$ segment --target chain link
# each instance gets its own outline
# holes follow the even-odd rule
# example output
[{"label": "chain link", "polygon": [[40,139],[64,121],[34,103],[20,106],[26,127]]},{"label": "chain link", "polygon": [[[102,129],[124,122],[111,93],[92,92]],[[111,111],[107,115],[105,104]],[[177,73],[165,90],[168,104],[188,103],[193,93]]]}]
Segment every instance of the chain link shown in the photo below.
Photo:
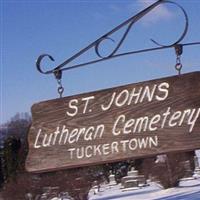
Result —
[{"label": "chain link", "polygon": [[60,97],[61,99],[62,97],[62,95],[64,91],[64,87],[62,86],[61,79],[59,80],[57,80],[58,86],[57,90]]},{"label": "chain link", "polygon": [[180,55],[178,55],[176,61],[175,69],[178,71],[178,75],[181,75],[181,71],[183,66],[182,65]]},{"label": "chain link", "polygon": [[181,60],[181,56],[183,52],[183,45],[181,44],[176,44],[175,47],[176,57],[177,55],[176,60],[175,68],[178,72],[178,75],[181,75],[181,71],[183,66],[182,65]]},{"label": "chain link", "polygon": [[64,86],[63,88],[61,80],[62,78],[62,71],[60,70],[56,70],[54,73],[56,79],[58,84],[57,92],[58,92],[60,98],[62,98],[62,95],[64,91]]}]

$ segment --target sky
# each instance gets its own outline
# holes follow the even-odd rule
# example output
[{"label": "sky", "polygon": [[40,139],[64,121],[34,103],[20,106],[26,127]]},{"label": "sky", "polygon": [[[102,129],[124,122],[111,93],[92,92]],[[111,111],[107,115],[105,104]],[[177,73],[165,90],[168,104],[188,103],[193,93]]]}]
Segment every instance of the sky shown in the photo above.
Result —
[{"label": "sky", "polygon": [[[77,52],[130,17],[134,15],[155,1],[151,0],[59,0],[1,0],[1,40],[0,44],[1,48],[1,60],[0,67],[1,91],[0,98],[1,104],[0,125],[6,122],[18,112],[30,112],[31,106],[35,103],[59,97],[57,91],[57,83],[53,75],[44,75],[38,72],[35,64],[39,55],[47,53],[54,57],[55,62],[52,62],[47,59],[42,62],[44,69],[51,69],[63,62]],[[72,70],[63,72],[62,82],[65,90],[63,96],[67,96],[114,87],[122,85],[170,76],[177,75],[175,68],[176,57],[174,49],[163,50],[134,55],[126,56],[95,64]],[[151,38],[165,45],[172,44],[181,34],[184,28],[184,17],[179,8],[171,4],[164,3],[158,7],[134,25],[128,35],[125,41],[117,53],[119,53],[157,46],[150,41]],[[200,12],[200,0],[173,0],[185,9],[189,17],[189,29],[187,34],[182,43],[200,41]],[[182,73],[185,73],[200,70],[199,46],[190,46],[183,49],[182,61],[183,67]],[[116,44],[108,40],[101,45],[100,48],[102,55],[108,55]],[[97,57],[92,49],[71,64],[87,61]],[[124,33],[125,27],[111,37],[117,42]]]}]

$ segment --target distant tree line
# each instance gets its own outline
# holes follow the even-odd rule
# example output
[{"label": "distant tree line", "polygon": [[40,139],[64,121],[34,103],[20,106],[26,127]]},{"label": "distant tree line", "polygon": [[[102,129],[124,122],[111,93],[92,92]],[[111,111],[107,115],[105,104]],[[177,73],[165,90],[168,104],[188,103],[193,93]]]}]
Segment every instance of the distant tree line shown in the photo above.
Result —
[{"label": "distant tree line", "polygon": [[[7,178],[16,175],[17,171],[18,170],[23,168],[24,162],[23,160],[25,159],[27,151],[27,141],[26,142],[27,133],[31,123],[31,118],[29,114],[27,113],[18,113],[13,117],[12,117],[10,121],[4,124],[0,130],[1,139],[0,154],[0,186],[2,186],[3,182],[6,182]],[[21,146],[22,147],[26,147],[22,150]]]}]

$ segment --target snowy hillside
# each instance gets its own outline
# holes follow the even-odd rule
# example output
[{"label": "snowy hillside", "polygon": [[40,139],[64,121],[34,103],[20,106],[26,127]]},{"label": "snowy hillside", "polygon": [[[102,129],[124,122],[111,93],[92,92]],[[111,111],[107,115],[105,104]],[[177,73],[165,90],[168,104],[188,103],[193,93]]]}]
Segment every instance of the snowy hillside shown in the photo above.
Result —
[{"label": "snowy hillside", "polygon": [[188,179],[181,181],[180,186],[176,188],[167,189],[165,190],[161,188],[158,184],[154,183],[150,183],[150,185],[149,186],[138,189],[122,192],[121,187],[120,185],[117,185],[109,187],[108,185],[104,185],[99,192],[95,195],[94,196],[93,191],[91,191],[89,200],[200,200],[200,178],[196,179]]}]

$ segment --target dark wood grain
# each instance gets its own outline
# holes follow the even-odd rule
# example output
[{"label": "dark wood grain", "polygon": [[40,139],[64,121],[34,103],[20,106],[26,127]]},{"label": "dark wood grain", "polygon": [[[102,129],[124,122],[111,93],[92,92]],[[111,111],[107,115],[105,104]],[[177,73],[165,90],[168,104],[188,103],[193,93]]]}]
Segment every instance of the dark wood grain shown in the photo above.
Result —
[{"label": "dark wood grain", "polygon": [[[51,171],[60,169],[84,166],[117,161],[126,159],[150,156],[170,152],[176,152],[196,149],[200,148],[200,117],[198,111],[200,112],[200,71],[187,74],[143,82],[89,93],[56,99],[38,103],[32,106],[32,112],[33,122],[28,136],[29,146],[29,151],[26,163],[26,169],[31,172]],[[59,137],[64,126],[70,132],[76,128],[78,131],[92,127],[88,133],[88,138],[85,133],[81,132],[78,138],[71,135],[71,144],[68,140],[64,145],[64,139]],[[74,153],[71,158],[69,148],[75,148],[74,152],[78,149],[87,148],[89,157],[78,158]],[[112,104],[108,110],[103,110],[101,105],[108,105],[114,93],[118,99],[118,104]],[[47,147],[42,146],[42,142],[45,136],[48,138],[52,133],[51,144]],[[136,104],[136,96],[129,102],[132,91],[139,92],[141,88],[138,102]],[[144,91],[147,86],[152,93],[152,100],[148,99]],[[140,146],[138,140],[148,141],[146,148]],[[95,146],[100,145],[103,149],[100,154],[97,148],[95,152],[91,153]],[[37,144],[38,149],[34,147],[38,133],[41,128],[41,132]],[[54,145],[55,131],[58,126],[60,133],[58,134]],[[143,122],[141,128],[140,126],[140,118],[148,120]],[[98,127],[96,138],[93,130]],[[129,123],[125,130],[124,128],[125,123]],[[70,101],[72,102],[72,108],[69,108]],[[115,123],[117,128],[112,131]],[[87,101],[82,99],[92,97]],[[75,116],[75,109],[79,109]],[[153,139],[155,143],[148,142]],[[147,129],[145,127],[146,123],[147,121]],[[59,138],[61,142],[59,145]]]}]

